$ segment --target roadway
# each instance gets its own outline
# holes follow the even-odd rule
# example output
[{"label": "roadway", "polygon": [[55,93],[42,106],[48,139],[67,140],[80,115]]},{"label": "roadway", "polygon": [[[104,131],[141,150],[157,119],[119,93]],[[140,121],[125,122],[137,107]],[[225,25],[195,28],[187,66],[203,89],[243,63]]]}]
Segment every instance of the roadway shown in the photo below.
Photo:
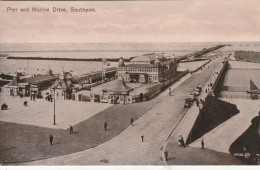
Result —
[{"label": "roadway", "polygon": [[[160,99],[155,105],[138,119],[134,122],[134,126],[129,126],[122,132],[112,139],[94,148],[63,156],[31,162],[22,163],[22,165],[164,165],[161,157],[162,153],[162,147],[166,142],[168,136],[172,130],[177,124],[185,112],[187,110],[183,108],[185,97],[195,88],[197,84],[201,84],[204,86],[217,67],[221,62],[221,58],[217,58],[204,67],[202,71],[186,76],[187,80],[175,83],[171,88],[173,91],[170,97],[167,90],[156,97]],[[144,142],[141,141],[141,135],[144,135]]]}]

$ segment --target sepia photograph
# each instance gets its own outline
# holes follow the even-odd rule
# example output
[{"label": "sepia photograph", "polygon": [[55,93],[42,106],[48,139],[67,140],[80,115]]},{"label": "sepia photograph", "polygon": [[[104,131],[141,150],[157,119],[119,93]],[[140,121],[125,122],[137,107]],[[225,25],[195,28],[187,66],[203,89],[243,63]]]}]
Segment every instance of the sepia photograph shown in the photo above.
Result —
[{"label": "sepia photograph", "polygon": [[0,163],[1,167],[60,166],[86,166],[91,165],[106,166],[146,166],[169,167],[195,165],[249,165],[253,167],[260,165],[260,10],[260,0],[190,0],[144,1],[0,1]]}]

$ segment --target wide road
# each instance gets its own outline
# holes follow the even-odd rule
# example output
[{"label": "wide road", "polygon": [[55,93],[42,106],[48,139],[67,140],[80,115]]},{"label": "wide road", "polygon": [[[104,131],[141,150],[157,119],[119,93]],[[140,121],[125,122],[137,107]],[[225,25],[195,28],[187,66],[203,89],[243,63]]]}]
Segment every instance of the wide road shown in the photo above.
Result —
[{"label": "wide road", "polygon": [[[22,165],[163,165],[161,158],[161,150],[166,141],[167,136],[176,125],[185,111],[183,107],[185,98],[196,86],[198,84],[204,85],[217,67],[221,62],[221,58],[217,58],[208,64],[210,67],[207,66],[201,71],[192,75],[192,76],[175,88],[176,84],[172,86],[173,91],[172,96],[168,96],[168,90],[159,95],[162,99],[142,116],[134,122],[134,126],[130,126],[114,138],[94,148],[68,155],[42,160],[24,163]],[[144,142],[141,141],[141,135],[144,135]]]}]

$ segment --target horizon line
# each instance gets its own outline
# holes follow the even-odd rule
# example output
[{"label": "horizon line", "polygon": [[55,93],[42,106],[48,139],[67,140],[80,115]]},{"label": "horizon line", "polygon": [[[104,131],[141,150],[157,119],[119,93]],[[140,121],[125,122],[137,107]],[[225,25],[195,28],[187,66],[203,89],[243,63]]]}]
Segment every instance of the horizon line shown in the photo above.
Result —
[{"label": "horizon line", "polygon": [[251,41],[249,40],[246,40],[242,41],[177,41],[161,42],[148,41],[138,42],[131,41],[127,42],[125,41],[119,42],[121,41],[115,42],[84,42],[19,42],[15,43],[11,42],[0,42],[0,44],[90,44],[107,43],[232,43],[237,42],[241,43],[246,42],[260,42],[260,40],[255,40]]}]

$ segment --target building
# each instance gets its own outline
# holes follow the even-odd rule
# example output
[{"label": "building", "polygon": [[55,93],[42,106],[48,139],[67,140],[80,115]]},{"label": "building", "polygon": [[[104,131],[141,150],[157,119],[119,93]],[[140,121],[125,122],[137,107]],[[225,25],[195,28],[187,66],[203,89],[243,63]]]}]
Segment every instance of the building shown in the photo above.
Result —
[{"label": "building", "polygon": [[134,89],[125,84],[124,79],[121,77],[119,77],[118,82],[114,85],[116,86],[104,88],[102,91],[103,91],[103,95],[101,101],[101,102],[114,103],[121,103],[125,104],[128,103],[132,103],[132,96],[129,96],[130,91],[131,91]]},{"label": "building", "polygon": [[50,72],[49,74],[43,75],[38,75],[26,78],[20,78],[19,74],[18,74],[15,76],[14,76],[12,81],[6,85],[5,86],[7,90],[8,94],[15,96],[19,95],[22,96],[36,95],[39,92],[50,87],[52,84],[57,78]]},{"label": "building", "polygon": [[57,79],[51,87],[51,92],[49,93],[55,93],[54,95],[55,99],[61,99],[65,100],[66,99],[70,99],[72,98],[72,94],[74,85],[72,83],[70,79],[71,79],[71,75],[63,72],[59,77],[59,79]]},{"label": "building", "polygon": [[119,62],[118,73],[118,77],[122,77],[126,82],[149,83],[156,83],[163,82],[173,77],[177,74],[177,64],[175,59],[173,58],[167,59],[163,54],[151,53],[149,54],[143,54],[145,55],[134,57],[131,61],[130,59],[130,64],[125,64],[122,57],[120,58]]},{"label": "building", "polygon": [[12,81],[7,84],[4,86],[6,90],[7,93],[12,96],[16,96],[20,94],[19,91],[20,91],[19,88],[19,84],[18,86],[19,80],[19,76],[17,75],[15,75],[12,80]]},{"label": "building", "polygon": [[30,93],[31,95],[35,95],[39,93],[39,92],[48,88],[51,87],[54,82],[57,78],[58,77],[56,77],[51,74],[48,74],[44,75],[38,75],[33,77],[27,78],[23,84],[21,84],[26,91],[27,84],[30,88],[28,89],[30,89]]}]

